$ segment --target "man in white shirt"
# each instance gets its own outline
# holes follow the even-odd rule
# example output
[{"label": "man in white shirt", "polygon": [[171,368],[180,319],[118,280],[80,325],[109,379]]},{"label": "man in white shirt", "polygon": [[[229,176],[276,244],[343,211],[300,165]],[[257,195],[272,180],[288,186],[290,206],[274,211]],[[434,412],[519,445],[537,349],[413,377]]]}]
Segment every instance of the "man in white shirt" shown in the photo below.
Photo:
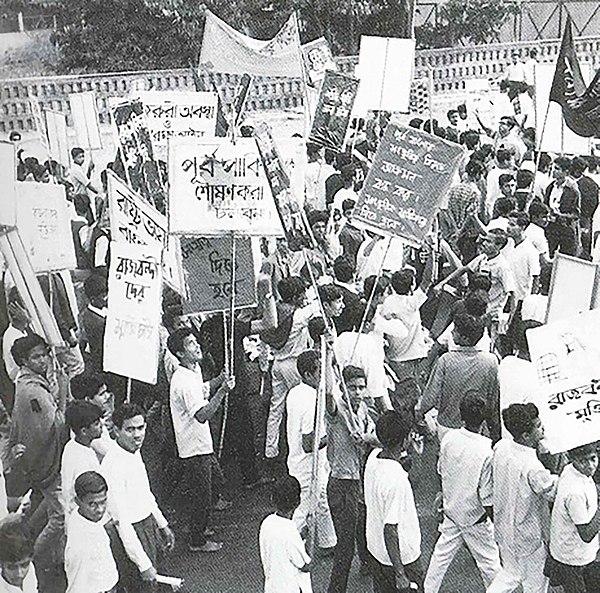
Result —
[{"label": "man in white shirt", "polygon": [[492,502],[492,453],[491,440],[479,433],[487,414],[485,400],[475,392],[467,392],[460,403],[460,412],[464,428],[449,431],[442,439],[438,464],[438,471],[441,476],[444,518],[440,528],[440,535],[431,558],[424,585],[424,593],[438,593],[442,584],[444,576],[454,557],[464,543],[477,563],[485,585],[489,586],[500,568],[499,552],[495,542],[491,520]]},{"label": "man in white shirt", "polygon": [[108,533],[105,528],[108,486],[105,479],[95,471],[85,471],[75,479],[74,489],[76,496],[77,511],[72,513],[67,522],[67,542],[65,552],[65,570],[68,584],[67,593],[103,593],[112,591],[119,579],[119,575],[112,551]]},{"label": "man in white shirt", "polygon": [[11,518],[0,522],[0,593],[38,593],[38,584],[32,564],[33,552],[33,544],[26,535],[21,526],[14,526],[8,523],[15,520]]},{"label": "man in white shirt", "polygon": [[102,432],[102,410],[93,403],[84,400],[70,402],[66,409],[65,420],[73,435],[64,447],[61,463],[61,477],[62,501],[66,518],[75,508],[75,492],[74,488],[77,477],[85,471],[99,471],[100,465],[95,452],[91,447],[92,441],[99,438]]},{"label": "man in white shirt", "polygon": [[502,411],[503,422],[512,437],[503,439],[495,446],[493,458],[493,502],[495,534],[502,560],[502,568],[488,589],[486,593],[511,593],[521,585],[528,593],[547,593],[548,581],[543,572],[546,558],[547,527],[549,523],[549,502],[554,501],[557,479],[538,460],[536,450],[543,438],[544,432],[537,407],[532,403],[514,404]]},{"label": "man in white shirt", "polygon": [[96,197],[100,197],[100,192],[95,188],[90,179],[94,166],[92,160],[88,165],[87,170],[84,168],[85,152],[82,148],[74,147],[71,151],[71,155],[73,163],[69,173],[69,180],[73,186],[73,195],[84,194],[88,196],[90,200],[90,205],[95,218],[96,216]]},{"label": "man in white shirt", "polygon": [[548,243],[545,233],[545,229],[548,223],[550,215],[550,210],[548,206],[541,202],[536,201],[531,203],[528,212],[530,223],[525,231],[525,235],[532,243],[536,249],[539,255],[540,262],[548,264],[551,262]]},{"label": "man in white shirt", "polygon": [[28,313],[23,306],[15,286],[9,292],[7,303],[7,311],[10,323],[2,337],[2,351],[3,359],[6,371],[9,378],[14,383],[19,370],[19,367],[12,356],[11,351],[12,346],[16,340],[27,335],[30,330],[30,325],[31,321]]},{"label": "man in white shirt", "polygon": [[366,530],[367,548],[374,558],[373,567],[373,584],[375,593],[386,593],[398,591],[409,591],[412,582],[421,590],[423,578],[423,573],[420,562],[421,549],[421,533],[412,488],[406,471],[402,465],[405,443],[410,431],[410,424],[407,418],[394,411],[387,411],[379,419],[376,426],[376,434],[383,447],[372,451],[367,460],[364,476],[364,490],[366,509]]},{"label": "man in white shirt", "polygon": [[116,446],[111,447],[101,463],[101,471],[108,484],[108,511],[117,524],[117,529],[125,551],[125,556],[116,558],[121,581],[128,592],[145,593],[156,589],[157,562],[159,547],[170,551],[174,546],[174,535],[160,510],[150,489],[146,468],[140,453],[146,430],[146,422],[143,410],[138,405],[125,403],[114,411],[113,418],[116,435]]},{"label": "man in white shirt", "polygon": [[201,348],[191,329],[178,329],[170,335],[167,342],[168,349],[178,360],[180,365],[173,374],[170,386],[170,407],[178,454],[184,474],[188,494],[190,537],[189,550],[196,552],[218,552],[222,547],[222,543],[208,540],[205,534],[208,527],[209,513],[212,503],[213,468],[215,464],[213,442],[208,422],[219,409],[224,399],[234,386],[233,378],[224,383],[222,377],[210,383],[204,382],[200,366],[203,356]]},{"label": "man in white shirt", "polygon": [[[301,533],[307,526],[310,503],[310,494],[314,479],[318,480],[318,498],[316,515],[316,536],[319,547],[331,550],[336,544],[336,536],[327,499],[327,485],[329,470],[326,448],[326,432],[324,416],[315,420],[317,413],[317,391],[320,381],[320,356],[315,350],[308,350],[300,354],[297,361],[297,369],[302,382],[290,390],[287,399],[287,437],[289,449],[287,463],[289,474],[297,479],[301,487],[300,504],[294,513],[293,520]],[[317,468],[318,476],[312,476],[313,458],[314,454],[318,456]],[[316,442],[318,451],[313,450]],[[315,427],[317,427],[317,435],[315,438]]]}]

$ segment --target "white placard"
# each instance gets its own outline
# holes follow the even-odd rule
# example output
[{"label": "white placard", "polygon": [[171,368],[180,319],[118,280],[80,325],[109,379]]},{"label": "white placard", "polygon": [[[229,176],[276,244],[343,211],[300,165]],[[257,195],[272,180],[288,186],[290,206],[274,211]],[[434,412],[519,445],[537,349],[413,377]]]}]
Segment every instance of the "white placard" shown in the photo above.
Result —
[{"label": "white placard", "polygon": [[69,145],[67,133],[67,120],[66,115],[60,112],[50,111],[44,111],[49,146],[50,157],[68,169],[70,164],[69,151]]},{"label": "white placard", "polygon": [[79,146],[85,149],[93,150],[102,148],[102,141],[99,127],[95,93],[92,91],[74,94],[69,94],[69,100],[75,129]]},{"label": "white placard", "polygon": [[159,212],[130,189],[120,178],[110,171],[107,172],[111,236],[113,241],[124,241],[132,244],[157,245],[162,249],[163,278],[179,295],[184,295],[184,284],[182,270],[179,239],[168,234],[168,225],[166,217]]},{"label": "white placard", "polygon": [[56,184],[29,182],[16,182],[17,227],[35,273],[72,269],[76,269],[76,258],[67,203],[64,186]]},{"label": "white placard", "polygon": [[196,235],[218,235],[231,232],[253,236],[282,235],[281,225],[255,140],[248,138],[239,138],[235,144],[225,138],[211,141],[194,143],[175,138],[169,147],[170,184],[169,205],[169,232],[174,233]]},{"label": "white placard", "polygon": [[0,185],[3,189],[3,195],[0,201],[0,225],[11,227],[16,226],[16,197],[15,193],[16,173],[16,148],[14,144],[4,141],[0,141]]},{"label": "white placard", "polygon": [[135,245],[124,242],[112,242],[111,243],[111,258],[108,282],[108,309],[104,342],[103,370],[155,385],[157,379],[159,336],[159,330],[161,317],[162,277],[160,261],[161,250],[159,245]]}]

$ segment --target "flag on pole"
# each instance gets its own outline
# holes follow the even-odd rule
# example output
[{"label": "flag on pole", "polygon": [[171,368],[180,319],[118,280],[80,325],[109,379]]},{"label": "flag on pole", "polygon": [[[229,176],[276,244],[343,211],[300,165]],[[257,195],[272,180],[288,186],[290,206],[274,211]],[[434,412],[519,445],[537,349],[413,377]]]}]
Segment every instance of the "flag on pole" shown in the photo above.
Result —
[{"label": "flag on pole", "polygon": [[215,92],[217,96],[217,109],[215,131],[215,137],[226,137],[229,129],[229,124],[223,109],[223,102],[221,98],[221,95],[210,73],[209,72],[210,84],[210,89],[204,88],[206,87],[195,68],[190,67],[196,92],[203,92],[209,90],[211,90]]},{"label": "flag on pole", "polygon": [[301,52],[299,46],[298,23],[294,12],[277,34],[271,40],[258,40],[245,35],[232,28],[207,9],[199,63],[199,67],[208,71],[266,76],[300,78],[302,74]]},{"label": "flag on pole", "polygon": [[597,72],[592,82],[587,88],[582,75],[574,44],[571,19],[568,17],[562,41],[549,99],[561,105],[564,120],[567,126],[576,134],[583,137],[600,137],[600,71]]}]

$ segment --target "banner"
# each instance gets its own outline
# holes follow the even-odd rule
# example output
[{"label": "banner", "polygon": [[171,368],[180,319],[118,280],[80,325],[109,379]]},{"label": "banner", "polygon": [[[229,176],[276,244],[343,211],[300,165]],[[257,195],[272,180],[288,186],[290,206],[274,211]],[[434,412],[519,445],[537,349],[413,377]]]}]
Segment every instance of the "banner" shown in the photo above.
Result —
[{"label": "banner", "polygon": [[121,159],[123,164],[125,176],[130,187],[164,215],[166,207],[166,196],[160,169],[155,161],[150,132],[142,103],[138,100],[125,100],[116,102],[112,106],[112,119],[116,134],[117,144],[120,148]]},{"label": "banner", "polygon": [[359,63],[355,72],[361,83],[356,102],[355,110],[357,114],[365,114],[369,110],[376,110],[409,112],[411,82],[412,82],[415,51],[415,39],[407,39],[363,36],[360,41]]},{"label": "banner", "polygon": [[30,98],[29,102],[35,128],[38,134],[38,137],[43,148],[45,154],[49,156],[49,148],[45,122],[42,110],[38,101]]},{"label": "banner", "polygon": [[297,19],[294,12],[275,37],[269,40],[258,40],[247,36],[234,29],[207,9],[198,68],[211,71],[244,74],[255,76],[302,78],[301,52],[299,45],[299,36]]},{"label": "banner", "polygon": [[155,385],[157,377],[159,341],[159,329],[161,321],[162,280],[160,261],[161,250],[159,245],[136,245],[124,242],[112,241],[108,285],[108,309],[104,342],[103,370]]},{"label": "banner", "polygon": [[0,225],[10,227],[16,226],[16,191],[15,187],[16,179],[16,148],[13,143],[5,141],[0,141],[0,185],[3,189],[3,196],[0,202]]},{"label": "banner", "polygon": [[306,247],[313,247],[314,241],[304,211],[297,198],[298,194],[294,194],[292,190],[292,183],[286,167],[268,125],[264,123],[255,128],[255,137],[280,220],[290,249],[296,251]]},{"label": "banner", "polygon": [[72,269],[77,267],[69,214],[64,186],[56,184],[47,184],[32,182],[16,182],[16,216],[18,229],[32,266],[36,273]]},{"label": "banner", "polygon": [[50,157],[68,169],[70,165],[69,144],[67,133],[67,119],[65,114],[53,111],[44,111],[49,146],[49,151]]},{"label": "banner", "polygon": [[401,237],[409,242],[420,244],[428,232],[441,203],[448,191],[464,154],[464,147],[416,129],[389,122],[356,205],[352,220],[383,234]]},{"label": "banner", "polygon": [[600,333],[600,311],[594,310],[526,331],[532,362],[535,366],[542,395],[545,403],[541,411],[545,429],[545,442],[552,453],[561,452],[585,444],[597,441],[600,430],[600,347],[598,340]]},{"label": "banner", "polygon": [[93,91],[69,94],[69,101],[78,144],[82,148],[92,150],[103,148],[98,119],[96,103],[96,97]]},{"label": "banner", "polygon": [[309,140],[315,143],[338,152],[342,151],[359,85],[359,80],[334,72],[327,71],[325,75],[321,88]]},{"label": "banner", "polygon": [[[188,299],[184,301],[184,309],[185,313],[228,311],[231,305],[232,255],[232,237],[208,237],[182,238],[182,258],[188,292]],[[248,237],[236,238],[235,301],[235,307],[255,306],[257,300],[255,280],[256,276],[251,241]]]},{"label": "banner", "polygon": [[211,138],[215,136],[215,129],[217,110],[217,96],[210,92],[187,92],[149,91],[139,93],[139,97],[144,105],[145,115],[153,146],[160,157],[166,161],[167,157],[167,146],[169,139],[174,137],[195,138]]},{"label": "banner", "polygon": [[168,234],[168,224],[167,219],[128,187],[120,178],[110,171],[107,171],[108,192],[111,235],[113,241],[142,245],[158,245],[162,250],[162,271],[164,280],[170,287],[181,295],[185,295],[181,263],[179,239]]},{"label": "banner", "polygon": [[335,71],[337,66],[334,60],[327,40],[323,37],[301,46],[304,67],[307,79],[311,85],[316,86],[324,79],[326,70]]},{"label": "banner", "polygon": [[254,139],[241,138],[234,144],[226,139],[192,143],[176,138],[169,145],[170,185],[169,208],[169,231],[173,233],[208,236],[233,232],[253,236],[282,235],[281,226],[275,205],[273,201],[261,159]]}]

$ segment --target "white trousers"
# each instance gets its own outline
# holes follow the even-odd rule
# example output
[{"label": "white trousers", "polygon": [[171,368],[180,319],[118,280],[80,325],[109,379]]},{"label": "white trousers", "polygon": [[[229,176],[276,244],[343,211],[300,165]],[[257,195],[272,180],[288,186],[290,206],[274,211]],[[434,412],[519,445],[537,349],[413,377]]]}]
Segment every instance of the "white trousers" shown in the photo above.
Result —
[{"label": "white trousers", "polygon": [[507,553],[502,552],[502,568],[492,583],[487,589],[486,593],[511,593],[521,585],[524,593],[547,593],[549,584],[547,578],[543,574],[546,558],[546,548],[542,544],[539,549],[527,556],[515,557],[507,549]]},{"label": "white trousers", "polygon": [[498,548],[495,542],[492,523],[488,520],[482,523],[466,527],[459,526],[446,517],[440,527],[440,536],[436,543],[425,578],[424,587],[424,593],[437,593],[440,589],[447,570],[463,543],[468,548],[478,567],[486,587],[490,585],[501,568]]}]

